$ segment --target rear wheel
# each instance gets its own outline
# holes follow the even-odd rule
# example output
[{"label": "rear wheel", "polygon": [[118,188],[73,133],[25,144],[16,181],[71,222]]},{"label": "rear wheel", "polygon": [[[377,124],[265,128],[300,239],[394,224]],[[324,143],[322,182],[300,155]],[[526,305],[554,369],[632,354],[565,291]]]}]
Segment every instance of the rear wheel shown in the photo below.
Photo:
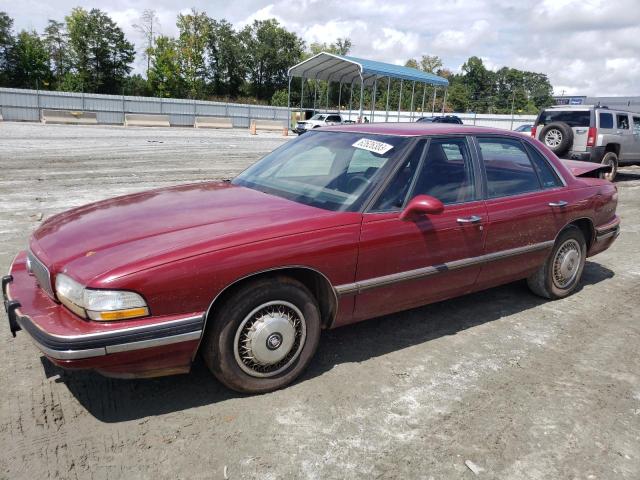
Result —
[{"label": "rear wheel", "polygon": [[564,230],[558,237],[551,254],[545,263],[532,275],[527,280],[528,285],[532,292],[544,298],[553,299],[563,298],[574,292],[578,285],[583,271],[586,257],[586,243],[583,233],[578,227],[571,225]]},{"label": "rear wheel", "polygon": [[281,388],[289,384],[303,372],[316,351],[320,335],[320,314],[316,300],[304,285],[287,277],[278,277],[249,283],[242,287],[232,295],[210,319],[213,323],[206,334],[202,354],[208,367],[221,382],[231,389],[246,393],[263,393]]},{"label": "rear wheel", "polygon": [[610,181],[614,181],[615,177],[617,176],[618,164],[618,158],[615,152],[607,152],[602,159],[601,164],[605,165],[610,167],[610,171],[603,174],[602,177],[603,178]]}]

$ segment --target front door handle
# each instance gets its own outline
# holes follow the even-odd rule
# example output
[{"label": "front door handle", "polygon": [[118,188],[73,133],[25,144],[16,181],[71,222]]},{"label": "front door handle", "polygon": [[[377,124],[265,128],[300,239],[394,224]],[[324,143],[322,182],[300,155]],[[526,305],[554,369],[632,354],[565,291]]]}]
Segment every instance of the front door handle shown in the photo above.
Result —
[{"label": "front door handle", "polygon": [[458,218],[457,221],[460,224],[465,224],[474,223],[472,224],[478,223],[482,220],[480,216],[475,215],[469,216],[471,217]]},{"label": "front door handle", "polygon": [[568,203],[568,202],[563,200],[559,200],[561,201],[547,203],[551,207],[564,207],[569,204]]}]

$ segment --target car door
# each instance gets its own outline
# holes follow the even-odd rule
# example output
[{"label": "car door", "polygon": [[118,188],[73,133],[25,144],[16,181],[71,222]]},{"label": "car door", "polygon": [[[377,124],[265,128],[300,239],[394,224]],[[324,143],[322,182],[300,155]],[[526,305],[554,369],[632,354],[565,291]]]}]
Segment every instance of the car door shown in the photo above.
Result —
[{"label": "car door", "polygon": [[484,175],[487,214],[485,252],[485,259],[478,280],[478,288],[485,288],[526,277],[542,264],[553,245],[556,234],[569,220],[571,210],[577,207],[569,204],[565,185],[546,157],[528,142],[516,138],[500,136],[479,136],[476,140]]},{"label": "car door", "polygon": [[[354,319],[360,320],[393,312],[463,294],[471,290],[481,268],[473,263],[473,259],[483,255],[484,223],[487,217],[484,204],[478,195],[480,184],[468,140],[464,137],[447,137],[421,140],[405,160],[369,210],[363,216],[355,289],[358,293],[355,304]],[[401,220],[400,215],[408,200],[422,194],[434,196],[443,202],[444,210],[441,214],[424,216],[408,220]],[[462,266],[468,260],[468,266]]]}]

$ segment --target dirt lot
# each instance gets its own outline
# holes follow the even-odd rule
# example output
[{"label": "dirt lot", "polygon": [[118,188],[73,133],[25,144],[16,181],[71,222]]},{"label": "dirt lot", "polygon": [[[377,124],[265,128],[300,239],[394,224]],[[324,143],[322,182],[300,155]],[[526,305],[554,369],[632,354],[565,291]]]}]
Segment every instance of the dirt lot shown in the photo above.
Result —
[{"label": "dirt lot", "polygon": [[[640,167],[624,169],[618,182],[623,231],[614,248],[587,261],[582,290],[563,301],[547,302],[531,295],[521,282],[458,299],[324,333],[317,357],[301,380],[285,390],[261,396],[242,396],[224,389],[199,362],[189,375],[141,381],[110,380],[89,372],[64,373],[41,357],[25,333],[12,340],[6,326],[0,332],[0,478],[112,478],[224,479],[253,478],[395,478],[476,478],[464,461],[474,462],[478,478],[571,479],[640,478],[640,175]],[[282,142],[282,137],[271,135],[249,136],[246,131],[217,132],[186,129],[127,129],[116,127],[47,126],[6,122],[0,125],[0,271],[6,271],[14,254],[25,246],[29,235],[43,217],[94,200],[159,186],[230,176]]]}]

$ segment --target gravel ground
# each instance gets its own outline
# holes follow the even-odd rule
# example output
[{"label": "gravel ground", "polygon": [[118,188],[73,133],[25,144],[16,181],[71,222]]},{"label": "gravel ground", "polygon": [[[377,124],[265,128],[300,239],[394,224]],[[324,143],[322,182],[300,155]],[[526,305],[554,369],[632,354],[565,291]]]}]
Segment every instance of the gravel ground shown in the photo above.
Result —
[{"label": "gravel ground", "polygon": [[[65,373],[42,358],[24,333],[12,340],[6,326],[0,334],[0,448],[0,478],[120,478],[259,479],[294,478],[322,479],[377,478],[640,479],[640,198],[640,167],[623,169],[619,181],[622,234],[612,249],[587,261],[582,290],[566,299],[549,303],[530,294],[522,282],[324,333],[316,359],[302,379],[284,390],[261,396],[241,396],[222,387],[199,362],[190,375],[131,381],[107,379],[90,372]],[[252,137],[245,131],[65,126],[0,123],[0,270],[6,271],[14,254],[25,245],[30,232],[48,215],[91,201],[155,187],[231,176],[285,140],[271,133]]]}]

